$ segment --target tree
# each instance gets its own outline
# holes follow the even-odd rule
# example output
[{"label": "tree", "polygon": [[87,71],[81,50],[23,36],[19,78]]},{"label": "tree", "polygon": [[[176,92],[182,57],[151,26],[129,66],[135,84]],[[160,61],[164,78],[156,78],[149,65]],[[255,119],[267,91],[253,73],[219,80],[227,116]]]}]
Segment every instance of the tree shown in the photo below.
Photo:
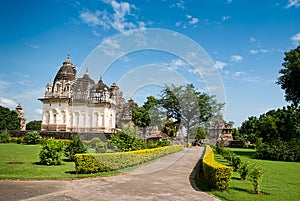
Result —
[{"label": "tree", "polygon": [[188,84],[184,86],[165,86],[161,93],[161,102],[162,106],[166,109],[167,118],[174,119],[174,121],[177,126],[177,130],[180,128],[181,124],[185,127],[187,136],[187,143],[191,133],[192,127],[205,126],[213,116],[219,115],[220,111],[224,104],[218,104],[214,96],[209,96],[196,90],[192,84]]},{"label": "tree", "polygon": [[[143,133],[145,136],[146,128],[146,127],[153,123],[152,121],[158,119],[158,115],[156,111],[153,108],[160,102],[155,97],[151,96],[149,96],[143,106],[133,108],[132,113],[132,119],[134,124],[138,126],[143,128]],[[156,123],[158,123],[157,121]]]},{"label": "tree", "polygon": [[20,118],[19,120],[18,115],[14,110],[10,110],[7,108],[0,106],[0,130],[5,130],[3,129],[12,130],[19,130],[20,128]]},{"label": "tree", "polygon": [[258,136],[258,129],[259,119],[258,121],[257,117],[252,116],[247,118],[249,119],[245,121],[244,121],[239,129],[240,134],[242,138],[246,141],[249,141],[251,143],[256,143]]},{"label": "tree", "polygon": [[279,84],[284,91],[285,89],[285,97],[286,101],[290,101],[296,105],[300,103],[300,78],[299,80],[300,74],[300,46],[296,47],[298,48],[288,51],[290,52],[285,52],[285,56],[283,64],[282,64],[284,68],[283,68],[278,72],[282,74],[277,80],[276,84]]},{"label": "tree", "polygon": [[201,140],[199,139],[205,139],[206,137],[206,132],[200,127],[197,128],[197,133],[195,137],[195,139]]},{"label": "tree", "polygon": [[41,125],[42,121],[33,120],[35,121],[31,121],[26,124],[26,129],[29,130],[41,130]]}]

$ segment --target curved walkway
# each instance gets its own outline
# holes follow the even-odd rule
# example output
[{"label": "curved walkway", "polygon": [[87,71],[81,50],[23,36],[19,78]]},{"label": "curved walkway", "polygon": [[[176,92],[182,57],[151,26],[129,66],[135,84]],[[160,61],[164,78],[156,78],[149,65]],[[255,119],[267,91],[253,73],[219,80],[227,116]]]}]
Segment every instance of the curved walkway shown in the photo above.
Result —
[{"label": "curved walkway", "polygon": [[192,172],[198,161],[203,151],[203,147],[194,147],[165,157],[134,170],[132,172],[110,177],[101,177],[89,179],[74,180],[46,181],[0,181],[0,188],[1,200],[30,200],[43,201],[62,200],[66,201],[85,200],[118,201],[149,200],[168,200],[172,201],[199,200],[205,200],[214,201],[218,199],[196,189],[194,189],[190,181],[193,176]]}]

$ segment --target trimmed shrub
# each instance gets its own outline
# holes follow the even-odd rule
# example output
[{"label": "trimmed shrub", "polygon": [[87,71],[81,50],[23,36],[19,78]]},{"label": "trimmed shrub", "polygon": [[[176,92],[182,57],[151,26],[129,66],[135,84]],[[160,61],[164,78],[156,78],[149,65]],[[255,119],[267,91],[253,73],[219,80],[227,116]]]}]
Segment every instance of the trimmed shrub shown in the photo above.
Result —
[{"label": "trimmed shrub", "polygon": [[85,174],[90,173],[102,172],[114,170],[117,170],[136,165],[170,154],[176,152],[181,151],[184,147],[181,145],[177,145],[173,146],[169,146],[151,149],[147,149],[128,152],[104,153],[106,154],[75,154],[75,166],[77,173],[81,173]]},{"label": "trimmed shrub", "polygon": [[2,131],[0,135],[0,143],[6,143],[10,142],[11,138],[11,137],[7,129],[6,129]]},{"label": "trimmed shrub", "polygon": [[66,157],[67,157],[72,161],[74,161],[75,157],[74,159],[75,154],[80,153],[86,153],[87,151],[86,147],[83,144],[79,136],[77,135],[72,135],[72,141],[69,143],[67,145],[64,151]]},{"label": "trimmed shrub", "polygon": [[44,139],[42,144],[42,148],[39,154],[40,159],[40,163],[46,165],[61,165],[62,163],[63,151],[64,145],[65,144],[60,141],[56,141],[55,139],[51,138],[48,138]]},{"label": "trimmed shrub", "polygon": [[34,131],[30,132],[28,132],[24,135],[23,140],[24,143],[29,144],[38,144],[40,142],[41,138],[40,134],[38,133],[40,132]]},{"label": "trimmed shrub", "polygon": [[259,187],[261,179],[263,175],[263,171],[262,170],[259,166],[255,165],[253,165],[250,167],[250,171],[249,173],[250,181],[252,182],[253,190],[254,188],[254,193],[259,193]]},{"label": "trimmed shrub", "polygon": [[231,177],[233,172],[233,168],[217,163],[214,159],[214,155],[212,150],[210,146],[207,145],[206,148],[203,160],[202,161],[202,166],[204,174],[205,177],[211,187],[216,189],[220,191],[226,191],[229,186],[231,181]]},{"label": "trimmed shrub", "polygon": [[245,180],[248,175],[250,170],[249,168],[249,164],[246,162],[244,162],[242,161],[238,169],[238,171],[242,180]]}]

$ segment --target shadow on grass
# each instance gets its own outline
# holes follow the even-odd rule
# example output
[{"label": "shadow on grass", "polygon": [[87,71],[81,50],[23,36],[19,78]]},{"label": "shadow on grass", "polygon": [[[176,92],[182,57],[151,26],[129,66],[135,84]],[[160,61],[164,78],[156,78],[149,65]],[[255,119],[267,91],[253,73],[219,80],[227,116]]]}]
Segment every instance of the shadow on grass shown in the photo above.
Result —
[{"label": "shadow on grass", "polygon": [[233,150],[234,153],[238,155],[248,157],[246,158],[254,159],[255,157],[256,152],[239,150]]}]

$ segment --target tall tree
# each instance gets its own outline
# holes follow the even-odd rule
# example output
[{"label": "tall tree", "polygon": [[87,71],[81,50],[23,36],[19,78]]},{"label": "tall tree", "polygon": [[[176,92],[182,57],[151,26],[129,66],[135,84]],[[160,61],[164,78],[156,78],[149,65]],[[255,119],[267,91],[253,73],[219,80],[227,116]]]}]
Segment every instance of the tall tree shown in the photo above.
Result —
[{"label": "tall tree", "polygon": [[282,74],[278,79],[276,83],[277,84],[281,85],[281,89],[285,90],[285,97],[286,101],[290,101],[296,105],[300,103],[300,51],[300,46],[296,47],[298,48],[288,51],[290,52],[285,52],[285,56],[283,64],[282,64],[284,68],[283,68],[278,72]]},{"label": "tall tree", "polygon": [[192,127],[205,126],[214,115],[218,115],[224,104],[218,104],[214,96],[209,96],[196,90],[192,84],[188,84],[184,86],[165,86],[161,93],[161,102],[162,106],[166,109],[168,118],[174,119],[175,124],[177,125],[177,130],[181,125],[185,127],[187,136],[186,135],[187,142],[188,142]]},{"label": "tall tree", "polygon": [[19,130],[20,128],[20,119],[18,118],[18,114],[13,110],[11,110],[7,108],[0,106],[0,130],[5,130],[3,129],[12,130]]},{"label": "tall tree", "polygon": [[[149,96],[143,106],[133,108],[132,113],[132,119],[134,124],[138,126],[143,128],[143,132],[144,136],[146,132],[146,127],[150,125],[151,123],[153,124],[152,120],[153,121],[156,121],[158,118],[158,114],[157,114],[155,109],[152,109],[160,102],[155,97],[151,96]],[[157,123],[159,122],[154,122]]]},{"label": "tall tree", "polygon": [[42,121],[33,120],[33,121],[28,122],[26,125],[26,129],[29,130],[41,130],[41,125]]}]

